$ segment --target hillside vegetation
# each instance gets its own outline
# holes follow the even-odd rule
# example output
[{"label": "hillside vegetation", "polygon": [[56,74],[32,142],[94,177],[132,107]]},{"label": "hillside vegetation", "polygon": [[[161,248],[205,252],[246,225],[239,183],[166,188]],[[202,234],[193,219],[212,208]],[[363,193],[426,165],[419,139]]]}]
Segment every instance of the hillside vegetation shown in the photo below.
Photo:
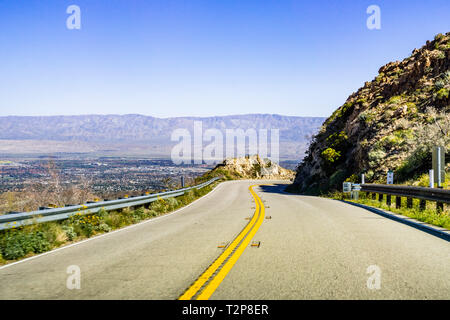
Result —
[{"label": "hillside vegetation", "polygon": [[412,55],[400,62],[391,62],[380,68],[377,76],[354,93],[324,122],[318,134],[313,137],[305,157],[298,167],[294,184],[289,187],[291,191],[313,194],[324,193],[334,189],[340,189],[343,181],[359,181],[360,173],[365,173],[367,182],[385,182],[386,173],[390,169],[395,171],[396,184],[419,179],[431,168],[431,149],[433,145],[443,145],[450,149],[450,33],[438,34],[433,41],[428,41],[422,48],[413,50]]}]

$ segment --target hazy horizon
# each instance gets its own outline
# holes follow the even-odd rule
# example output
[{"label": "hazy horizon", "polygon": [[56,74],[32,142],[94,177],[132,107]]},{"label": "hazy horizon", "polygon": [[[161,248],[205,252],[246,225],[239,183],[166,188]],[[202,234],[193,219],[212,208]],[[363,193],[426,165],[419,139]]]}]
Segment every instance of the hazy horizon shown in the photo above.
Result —
[{"label": "hazy horizon", "polygon": [[113,113],[109,114],[93,113],[89,114],[87,113],[85,114],[65,114],[43,115],[0,115],[0,117],[72,117],[95,116],[141,116],[154,118],[159,119],[182,118],[203,118],[226,117],[251,116],[273,116],[286,117],[309,118],[326,118],[329,116],[313,116],[293,115],[289,115],[274,113],[276,114],[266,113],[253,113],[231,114],[216,115],[206,116],[184,115],[177,116],[163,117],[137,113],[127,113],[123,114]]}]

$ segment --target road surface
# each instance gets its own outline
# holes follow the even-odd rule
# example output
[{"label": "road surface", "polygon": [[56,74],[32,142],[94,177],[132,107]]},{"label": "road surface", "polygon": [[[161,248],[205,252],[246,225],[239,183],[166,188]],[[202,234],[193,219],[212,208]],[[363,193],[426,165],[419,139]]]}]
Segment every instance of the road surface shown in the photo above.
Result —
[{"label": "road surface", "polygon": [[[329,199],[287,194],[283,192],[285,182],[259,181],[234,181],[222,183],[211,193],[177,212],[95,238],[11,265],[0,268],[0,299],[180,299],[317,299],[450,299],[450,246],[449,242],[414,228],[377,215],[364,209]],[[80,289],[67,289],[67,267],[77,265],[80,271]],[[263,183],[272,185],[248,187]],[[218,269],[208,274],[215,265]]]}]

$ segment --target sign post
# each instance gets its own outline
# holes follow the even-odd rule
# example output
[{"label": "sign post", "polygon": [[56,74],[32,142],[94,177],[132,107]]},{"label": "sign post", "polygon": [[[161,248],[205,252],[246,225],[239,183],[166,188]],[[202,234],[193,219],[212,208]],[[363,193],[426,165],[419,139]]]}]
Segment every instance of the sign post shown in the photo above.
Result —
[{"label": "sign post", "polygon": [[393,184],[394,180],[394,172],[390,170],[389,170],[387,174],[387,184]]},{"label": "sign post", "polygon": [[352,184],[351,187],[351,198],[355,200],[358,200],[359,198],[359,193],[361,189],[361,185],[359,184]]},{"label": "sign post", "polygon": [[343,185],[343,193],[350,193],[352,190],[352,183],[350,182],[344,182]]},{"label": "sign post", "polygon": [[432,164],[434,172],[434,181],[437,185],[438,188],[442,188],[445,181],[445,151],[444,147],[440,146],[435,146],[434,148],[433,146],[432,160]]},{"label": "sign post", "polygon": [[430,188],[434,188],[434,170],[432,169],[430,170],[429,171],[429,186]]}]

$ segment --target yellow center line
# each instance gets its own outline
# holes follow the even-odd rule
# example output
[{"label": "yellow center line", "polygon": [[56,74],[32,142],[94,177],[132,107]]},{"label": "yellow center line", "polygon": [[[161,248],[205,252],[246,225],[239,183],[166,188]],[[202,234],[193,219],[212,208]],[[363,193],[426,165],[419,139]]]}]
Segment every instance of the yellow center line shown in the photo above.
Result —
[{"label": "yellow center line", "polygon": [[[264,206],[252,188],[257,185],[253,185],[249,187],[249,189],[253,196],[255,201],[255,211],[251,220],[230,245],[208,268],[186,291],[178,300],[188,300],[195,296],[219,268],[224,263],[223,267],[201,293],[198,297],[198,299],[208,299],[235,263],[250,241],[263,221],[264,215]],[[226,266],[228,271],[223,272]],[[233,252],[238,245],[239,246],[233,254]]]},{"label": "yellow center line", "polygon": [[[211,264],[208,268],[185,292],[182,296],[180,296],[179,300],[189,300],[196,295],[201,288],[224,262],[253,226],[258,218],[259,207],[259,203],[255,200],[256,204],[255,212],[251,220],[247,225],[224,252]],[[249,189],[253,194],[252,186],[250,186]]]},{"label": "yellow center line", "polygon": [[[261,201],[259,197],[253,190],[253,185],[249,189],[255,199],[256,207],[260,207],[260,210],[257,222],[254,227],[243,241],[239,247],[213,279],[210,282],[204,290],[198,296],[197,300],[205,300],[209,299],[214,292],[232,268],[247,247],[251,240],[258,230],[264,220],[265,208]],[[256,210],[255,213],[256,216]]]}]

